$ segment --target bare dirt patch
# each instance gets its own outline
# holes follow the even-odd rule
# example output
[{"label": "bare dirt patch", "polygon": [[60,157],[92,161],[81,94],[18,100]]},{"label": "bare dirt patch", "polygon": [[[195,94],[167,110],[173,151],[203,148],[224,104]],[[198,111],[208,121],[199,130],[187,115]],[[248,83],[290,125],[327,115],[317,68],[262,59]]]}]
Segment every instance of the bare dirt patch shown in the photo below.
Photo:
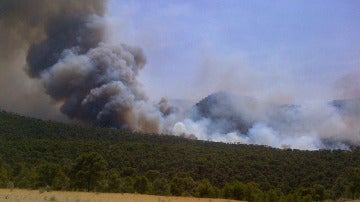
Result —
[{"label": "bare dirt patch", "polygon": [[48,201],[69,202],[235,202],[235,200],[221,199],[198,198],[182,197],[171,197],[163,196],[147,195],[133,194],[111,193],[103,193],[81,192],[64,192],[58,191],[42,192],[38,190],[6,189],[0,189],[0,201],[21,202],[31,202],[35,201],[42,202]]}]

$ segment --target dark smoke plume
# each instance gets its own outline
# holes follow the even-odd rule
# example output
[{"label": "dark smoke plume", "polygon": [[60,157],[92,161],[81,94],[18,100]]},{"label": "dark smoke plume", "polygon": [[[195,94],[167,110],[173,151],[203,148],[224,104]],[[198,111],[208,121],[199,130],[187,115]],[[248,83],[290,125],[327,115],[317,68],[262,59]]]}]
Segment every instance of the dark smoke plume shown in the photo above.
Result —
[{"label": "dark smoke plume", "polygon": [[[1,45],[0,55],[3,59],[4,56],[8,57],[20,48],[24,48],[30,44],[37,43],[45,39],[46,40],[45,32],[56,34],[56,30],[58,36],[68,37],[68,41],[62,41],[63,46],[71,46],[70,37],[77,38],[69,32],[71,27],[79,30],[72,30],[75,31],[81,31],[81,25],[83,28],[87,27],[80,24],[76,25],[76,22],[66,24],[66,20],[72,20],[85,21],[90,15],[103,16],[105,12],[106,1],[98,0],[77,1],[67,0],[2,0],[0,3],[0,27],[2,28],[0,34],[2,40]],[[51,23],[63,23],[63,28],[67,28],[68,33],[55,27],[56,25]],[[47,39],[50,41],[54,39]]]},{"label": "dark smoke plume", "polygon": [[[65,114],[72,119],[80,120],[95,125],[121,128],[152,133],[161,132],[162,119],[164,115],[158,107],[164,108],[162,102],[158,106],[149,104],[146,95],[142,92],[141,87],[136,77],[147,61],[141,49],[123,44],[116,46],[106,44],[104,38],[105,23],[104,18],[106,1],[100,0],[81,0],[77,1],[71,0],[8,0],[1,3],[0,27],[7,28],[2,37],[7,39],[1,46],[1,57],[3,58],[15,53],[17,49],[27,48],[26,62],[28,66],[26,70],[29,76],[39,79],[43,85],[47,94],[58,103],[61,103],[61,112]],[[169,115],[168,109],[165,114]]]}]

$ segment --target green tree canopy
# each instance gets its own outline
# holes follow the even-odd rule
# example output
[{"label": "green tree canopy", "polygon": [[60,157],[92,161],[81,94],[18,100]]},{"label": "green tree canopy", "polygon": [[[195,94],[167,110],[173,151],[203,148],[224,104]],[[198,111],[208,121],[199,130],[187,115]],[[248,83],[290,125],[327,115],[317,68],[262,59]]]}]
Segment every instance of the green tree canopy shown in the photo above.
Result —
[{"label": "green tree canopy", "polygon": [[80,189],[86,189],[87,191],[91,191],[95,189],[95,188],[99,188],[101,184],[101,180],[104,179],[105,172],[107,167],[106,162],[102,156],[99,153],[95,152],[91,152],[83,154],[77,158],[76,162],[71,171],[73,183],[74,183],[74,187]]}]

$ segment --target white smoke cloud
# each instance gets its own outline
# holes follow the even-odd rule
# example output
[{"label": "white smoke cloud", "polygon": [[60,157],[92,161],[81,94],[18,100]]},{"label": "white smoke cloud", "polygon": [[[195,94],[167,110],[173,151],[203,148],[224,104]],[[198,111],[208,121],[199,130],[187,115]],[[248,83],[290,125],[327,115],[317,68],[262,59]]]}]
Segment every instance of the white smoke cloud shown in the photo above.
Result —
[{"label": "white smoke cloud", "polygon": [[[198,110],[192,110],[186,119],[180,121],[175,124],[172,130],[173,134],[188,137],[192,136],[198,139],[234,143],[247,144],[266,145],[277,148],[288,148],[306,150],[331,149],[349,149],[349,143],[356,145],[360,144],[360,126],[354,127],[353,121],[359,120],[360,112],[352,116],[344,114],[353,110],[353,105],[347,109],[336,107],[334,103],[321,103],[317,102],[307,103],[302,106],[292,105],[270,105],[259,102],[246,103],[243,98],[238,99],[232,95],[224,93],[220,93],[211,95],[198,103],[195,107]],[[248,124],[244,124],[244,120],[242,116],[249,117],[253,117]],[[242,100],[237,102],[229,102],[227,96],[231,96],[230,100]],[[340,103],[346,103],[349,101],[340,101]]]}]

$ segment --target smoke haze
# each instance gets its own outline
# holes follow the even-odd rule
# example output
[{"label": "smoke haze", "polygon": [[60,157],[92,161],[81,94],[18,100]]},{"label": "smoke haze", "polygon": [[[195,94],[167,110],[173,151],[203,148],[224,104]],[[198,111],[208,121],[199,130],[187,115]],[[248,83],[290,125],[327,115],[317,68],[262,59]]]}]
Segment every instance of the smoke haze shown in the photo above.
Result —
[{"label": "smoke haze", "polygon": [[[117,34],[109,26],[106,14],[107,2],[102,0],[75,1],[71,0],[33,0],[29,1],[15,0],[5,0],[0,2],[0,91],[0,106],[5,109],[38,117],[67,121],[78,121],[96,126],[113,127],[134,131],[170,134],[203,140],[208,140],[235,143],[268,145],[279,148],[291,148],[312,150],[317,149],[349,149],[352,145],[360,145],[360,104],[359,100],[339,100],[331,102],[312,102],[297,104],[291,104],[298,101],[296,95],[303,93],[299,87],[291,84],[298,82],[297,78],[291,70],[273,69],[255,69],[242,62],[242,54],[205,51],[197,55],[199,64],[198,73],[194,83],[179,81],[180,85],[190,88],[188,97],[194,98],[194,91],[198,92],[196,96],[206,97],[190,108],[184,103],[173,106],[165,99],[155,102],[149,99],[139,79],[140,73],[146,66],[147,60],[143,50],[139,47],[107,40],[108,36]],[[359,74],[348,74],[336,82],[337,96],[349,98],[359,97]],[[309,96],[316,94],[324,98],[332,97],[332,93],[311,90]],[[247,97],[230,94],[226,92],[211,93],[222,90],[230,91]],[[178,89],[169,89],[176,93]],[[290,85],[283,86],[284,81]],[[164,91],[168,86],[163,84]]]}]

